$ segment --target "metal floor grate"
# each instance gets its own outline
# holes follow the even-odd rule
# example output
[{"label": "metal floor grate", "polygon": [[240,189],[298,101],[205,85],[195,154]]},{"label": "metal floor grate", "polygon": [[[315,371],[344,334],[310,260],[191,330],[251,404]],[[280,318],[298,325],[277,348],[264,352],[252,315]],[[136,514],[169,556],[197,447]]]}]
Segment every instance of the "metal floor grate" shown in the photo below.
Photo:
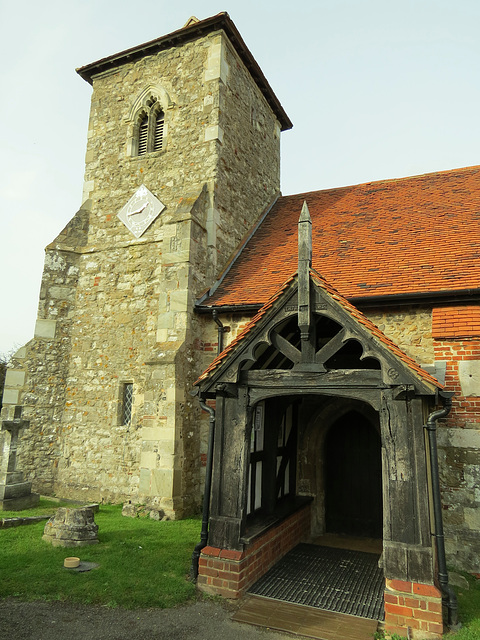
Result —
[{"label": "metal floor grate", "polygon": [[305,544],[300,544],[285,556],[249,589],[249,593],[282,601],[305,605],[325,610],[378,620],[384,620],[384,573],[378,566],[379,555],[370,553]]}]

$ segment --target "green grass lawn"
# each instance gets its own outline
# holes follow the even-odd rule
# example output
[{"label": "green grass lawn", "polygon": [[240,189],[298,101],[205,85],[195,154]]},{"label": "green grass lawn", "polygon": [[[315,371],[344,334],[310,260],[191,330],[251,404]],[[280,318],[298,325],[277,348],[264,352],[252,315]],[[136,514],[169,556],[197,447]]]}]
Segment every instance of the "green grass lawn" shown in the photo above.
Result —
[{"label": "green grass lawn", "polygon": [[[17,597],[23,600],[66,600],[74,602],[133,608],[142,607],[171,607],[193,598],[195,594],[195,586],[187,580],[192,551],[200,536],[201,520],[194,519],[178,521],[155,521],[148,518],[129,518],[121,516],[121,506],[101,506],[99,513],[95,514],[95,521],[99,526],[99,544],[90,546],[65,548],[53,547],[42,539],[45,522],[31,525],[0,530],[0,597]],[[78,556],[83,561],[98,563],[99,567],[88,572],[80,573],[63,568],[63,560],[69,556]],[[15,515],[39,515],[37,509],[23,512],[16,512]],[[0,517],[6,517],[4,511]]]},{"label": "green grass lawn", "polygon": [[464,573],[469,583],[469,589],[456,588],[459,608],[459,618],[462,624],[462,628],[455,634],[449,634],[444,637],[453,640],[480,640],[480,581],[472,576]]}]

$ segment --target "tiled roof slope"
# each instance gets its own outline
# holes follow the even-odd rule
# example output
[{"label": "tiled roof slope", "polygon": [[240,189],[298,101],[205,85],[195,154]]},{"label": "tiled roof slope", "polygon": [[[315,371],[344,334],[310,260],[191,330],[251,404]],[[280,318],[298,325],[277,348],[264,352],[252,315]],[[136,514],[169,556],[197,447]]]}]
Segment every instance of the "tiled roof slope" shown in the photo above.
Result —
[{"label": "tiled roof slope", "polygon": [[303,202],[307,202],[312,220],[313,238],[313,267],[347,298],[461,290],[480,287],[480,166],[467,168],[281,197],[242,251],[213,295],[203,302],[201,306],[215,306],[264,303],[296,268],[297,254],[297,224]]},{"label": "tiled roof slope", "polygon": [[[310,274],[315,285],[325,291],[362,325],[397,358],[401,360],[408,368],[424,381],[438,388],[442,388],[441,384],[432,376],[421,368],[414,360],[407,355],[372,322],[328,283],[319,273],[311,269]],[[269,310],[288,288],[296,278],[296,273],[286,280],[238,335],[214,360],[194,384],[198,384],[210,377],[213,372],[218,369],[230,354],[234,352],[239,345],[244,342]]]}]

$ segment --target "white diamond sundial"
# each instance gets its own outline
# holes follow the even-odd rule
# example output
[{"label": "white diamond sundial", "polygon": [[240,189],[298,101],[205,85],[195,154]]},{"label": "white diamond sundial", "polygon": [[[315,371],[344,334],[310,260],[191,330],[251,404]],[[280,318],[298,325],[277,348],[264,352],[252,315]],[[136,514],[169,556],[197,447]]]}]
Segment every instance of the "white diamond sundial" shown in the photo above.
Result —
[{"label": "white diamond sundial", "polygon": [[145,185],[141,185],[135,193],[118,213],[117,216],[136,238],[140,238],[147,229],[158,216],[165,208],[165,205],[151,193]]}]

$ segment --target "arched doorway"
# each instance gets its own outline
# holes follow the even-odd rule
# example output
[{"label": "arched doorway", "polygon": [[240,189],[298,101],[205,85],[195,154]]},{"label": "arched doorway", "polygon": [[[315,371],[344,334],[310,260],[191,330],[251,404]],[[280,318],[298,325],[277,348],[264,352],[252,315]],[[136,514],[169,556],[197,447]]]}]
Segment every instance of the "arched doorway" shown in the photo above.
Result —
[{"label": "arched doorway", "polygon": [[326,532],[333,533],[381,538],[383,517],[382,500],[382,472],[380,435],[368,418],[356,411],[349,411],[335,422],[330,428],[326,437],[324,453],[325,457],[325,516]]}]

